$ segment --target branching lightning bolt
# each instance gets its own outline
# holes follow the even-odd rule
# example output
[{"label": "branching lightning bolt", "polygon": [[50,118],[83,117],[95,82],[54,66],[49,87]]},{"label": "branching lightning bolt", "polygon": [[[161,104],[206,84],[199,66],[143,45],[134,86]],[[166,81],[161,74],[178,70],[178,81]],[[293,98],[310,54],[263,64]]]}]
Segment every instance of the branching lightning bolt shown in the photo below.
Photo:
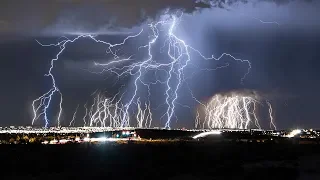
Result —
[{"label": "branching lightning bolt", "polygon": [[[116,99],[116,96],[112,98],[106,97],[102,94],[98,94],[90,108],[85,105],[84,107],[86,111],[83,119],[85,126],[87,123],[87,118],[89,118],[88,126],[97,126],[126,127],[130,126],[130,118],[136,118],[138,127],[150,127],[152,120],[151,106],[149,98],[151,94],[150,91],[150,86],[158,83],[165,86],[165,103],[167,107],[166,111],[162,117],[166,117],[165,128],[170,128],[171,120],[176,117],[175,112],[179,97],[179,91],[182,85],[186,80],[184,73],[185,68],[194,60],[193,55],[205,60],[214,60],[218,61],[224,57],[228,57],[236,61],[244,62],[248,64],[248,70],[242,78],[241,83],[250,72],[251,66],[250,61],[236,58],[230,54],[224,53],[217,57],[212,56],[207,57],[198,50],[191,46],[176,34],[176,29],[182,16],[171,15],[168,19],[150,23],[149,26],[151,33],[149,40],[144,46],[140,46],[137,50],[147,49],[148,57],[140,61],[134,61],[133,54],[127,57],[122,59],[117,55],[116,47],[125,45],[128,40],[142,35],[143,29],[138,33],[134,35],[126,37],[121,43],[113,44],[100,40],[91,35],[80,35],[73,39],[66,38],[56,44],[50,44],[46,45],[36,41],[42,46],[52,46],[61,47],[55,58],[51,60],[49,70],[46,76],[50,77],[52,82],[52,86],[50,90],[38,98],[34,100],[32,104],[34,116],[32,121],[32,125],[38,119],[43,116],[45,121],[45,127],[48,127],[49,123],[47,112],[51,105],[51,100],[55,94],[60,94],[59,112],[57,120],[60,127],[60,119],[62,111],[62,103],[63,101],[62,94],[59,89],[52,71],[54,67],[54,63],[58,60],[66,48],[68,44],[74,43],[81,38],[86,38],[106,46],[106,53],[113,55],[114,59],[106,63],[93,63],[98,67],[103,69],[98,72],[89,72],[96,73],[110,73],[114,74],[119,78],[125,75],[134,76],[134,89],[132,94],[127,102],[122,102],[122,93],[120,98]],[[159,40],[161,33],[160,27],[165,28],[169,26],[166,31],[164,44],[160,50],[162,52],[164,48],[167,48],[168,62],[162,63],[156,61],[153,52],[154,46]],[[156,79],[152,82],[146,82],[143,77],[149,71],[165,71],[168,76],[165,80]],[[148,98],[143,104],[138,94],[143,85],[148,89]],[[130,108],[134,105],[138,108],[135,116],[130,113]],[[193,95],[192,91],[190,90],[192,97],[196,102],[201,103]],[[248,122],[243,122],[240,127],[246,127]],[[228,62],[227,64],[216,69],[229,66]],[[251,99],[244,99],[245,103]],[[131,64],[123,65],[124,62]],[[246,112],[247,117],[250,112]]]},{"label": "branching lightning bolt", "polygon": [[[249,67],[247,71],[241,80],[242,82],[250,71],[251,65],[250,61],[246,60],[238,59],[228,53],[224,53],[217,58],[212,55],[211,57],[206,57],[198,50],[189,45],[183,40],[176,35],[174,31],[180,18],[174,16],[168,21],[160,21],[151,26],[153,30],[155,37],[158,37],[157,31],[159,31],[156,26],[161,25],[170,24],[167,37],[166,42],[168,46],[168,50],[167,53],[170,58],[171,62],[167,64],[158,64],[148,67],[156,68],[158,69],[165,66],[169,68],[168,72],[169,76],[165,83],[167,87],[166,94],[166,103],[168,107],[166,113],[167,120],[164,128],[170,128],[170,123],[175,111],[175,105],[178,98],[178,92],[183,82],[184,76],[183,72],[185,68],[191,60],[191,50],[197,54],[202,58],[206,60],[220,60],[222,57],[227,56],[237,61],[248,63]],[[179,82],[174,86],[170,85],[171,80],[175,74]],[[150,43],[149,45],[149,53],[151,58]],[[225,65],[228,66],[229,64]]]},{"label": "branching lightning bolt", "polygon": [[[257,100],[255,96],[252,96],[239,93],[232,93],[230,94],[217,94],[206,104],[202,104],[202,107],[204,107],[204,123],[206,123],[206,127],[213,128],[218,128],[247,129],[254,126],[257,128],[261,129],[258,118],[258,113],[255,107],[259,104],[262,105],[262,103]],[[268,109],[270,121],[270,129],[276,129],[276,126],[274,125],[272,113],[272,107],[270,101],[265,101],[269,108]],[[199,121],[199,111],[197,112],[196,125]],[[205,125],[202,126],[205,127]]]},{"label": "branching lightning bolt", "polygon": [[136,116],[137,122],[137,127],[142,128],[150,128],[152,121],[152,114],[150,106],[150,100],[149,102],[145,102],[144,105],[142,105],[140,100],[138,97],[137,104],[137,112]]},{"label": "branching lightning bolt", "polygon": [[[46,45],[41,43],[37,41],[41,46],[46,46],[44,47],[53,46],[60,47],[60,51],[57,54],[55,58],[51,60],[50,65],[50,67],[48,73],[44,75],[47,76],[51,78],[52,82],[52,88],[47,92],[33,101],[32,103],[34,118],[33,116],[32,125],[39,117],[44,116],[45,123],[45,127],[48,127],[49,123],[48,117],[47,114],[49,108],[51,104],[52,97],[58,92],[61,98],[60,101],[60,108],[57,120],[58,121],[58,125],[60,125],[60,119],[62,111],[62,104],[63,100],[62,95],[56,83],[56,81],[52,71],[54,67],[54,62],[58,60],[60,56],[64,51],[66,49],[66,45],[75,42],[81,38],[88,38],[92,40],[97,43],[100,43],[108,46],[107,47],[106,53],[111,53],[114,57],[116,59],[120,58],[119,57],[113,49],[116,47],[124,45],[126,41],[132,38],[139,36],[143,31],[142,29],[138,34],[131,36],[126,37],[122,42],[117,44],[113,44],[103,41],[96,39],[94,36],[90,35],[81,35],[71,40],[70,39],[66,39],[61,41],[56,44],[50,44]],[[116,62],[126,61],[124,60],[120,60]],[[113,61],[108,64],[111,64],[115,62],[116,61]]]}]

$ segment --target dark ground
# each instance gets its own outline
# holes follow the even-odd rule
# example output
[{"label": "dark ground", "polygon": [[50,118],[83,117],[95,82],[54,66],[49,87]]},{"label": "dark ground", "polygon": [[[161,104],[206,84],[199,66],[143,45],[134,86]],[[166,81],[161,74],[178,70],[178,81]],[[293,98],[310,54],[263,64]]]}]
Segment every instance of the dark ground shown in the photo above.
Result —
[{"label": "dark ground", "polygon": [[49,180],[72,179],[150,179],[181,179],[185,180],[192,179],[256,179],[260,180],[267,179],[320,179],[320,163],[320,145],[292,145],[270,144],[233,144],[203,143],[199,144],[189,143],[163,144],[109,144],[99,145],[79,144],[57,145],[1,145],[0,148],[1,175],[0,179],[20,179],[24,180],[35,179]]}]

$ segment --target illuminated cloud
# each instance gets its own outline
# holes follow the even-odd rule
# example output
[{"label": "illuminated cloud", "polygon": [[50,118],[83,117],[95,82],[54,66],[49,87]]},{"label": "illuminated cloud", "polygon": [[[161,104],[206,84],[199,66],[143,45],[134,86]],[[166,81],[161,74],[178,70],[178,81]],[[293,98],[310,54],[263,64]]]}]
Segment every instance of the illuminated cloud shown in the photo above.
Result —
[{"label": "illuminated cloud", "polygon": [[[172,11],[181,10],[187,13],[193,13],[202,9],[206,9],[212,7],[225,9],[229,10],[241,6],[251,4],[249,5],[259,8],[264,8],[256,4],[265,3],[281,5],[295,4],[305,2],[311,2],[313,1],[297,0],[293,1],[285,0],[274,1],[266,0],[257,0],[253,1],[241,0],[164,0],[101,0],[97,1],[75,0],[53,0],[49,1],[37,0],[24,1],[14,0],[3,0],[0,3],[0,33],[5,33],[31,35],[43,35],[48,36],[78,34],[84,33],[113,34],[119,31],[129,31],[125,28],[130,28],[140,24],[148,19],[155,19],[168,8]],[[303,9],[312,8],[312,6],[302,6]],[[317,11],[304,11],[312,13]],[[295,6],[291,5],[293,11]],[[313,2],[315,5],[320,3]],[[2,22],[6,22],[4,25]]]}]

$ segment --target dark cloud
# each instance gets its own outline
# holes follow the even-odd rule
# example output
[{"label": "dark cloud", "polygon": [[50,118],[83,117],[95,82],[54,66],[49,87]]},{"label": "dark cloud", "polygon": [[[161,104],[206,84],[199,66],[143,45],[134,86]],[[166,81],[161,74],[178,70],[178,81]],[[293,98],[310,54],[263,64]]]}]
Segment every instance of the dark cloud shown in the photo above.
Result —
[{"label": "dark cloud", "polygon": [[[0,13],[1,31],[37,33],[48,28],[58,28],[80,31],[97,30],[101,28],[111,28],[114,26],[127,27],[131,27],[148,18],[154,18],[162,11],[168,8],[172,10],[182,9],[187,12],[192,12],[199,8],[209,8],[210,6],[204,3],[196,2],[193,0],[141,0],[101,0],[97,1],[75,0],[52,0],[48,1],[38,0],[25,1],[15,0],[4,0],[0,2]],[[2,27],[6,25],[6,29]]]},{"label": "dark cloud", "polygon": [[[265,2],[270,2],[278,4],[287,4],[291,2],[301,2],[298,0],[257,0],[253,1],[243,0],[159,0],[97,0],[93,1],[83,0],[31,0],[27,1],[13,0],[2,0],[0,3],[0,31],[2,34],[6,33],[15,34],[38,35],[42,34],[49,35],[59,35],[73,33],[111,33],[118,30],[119,27],[132,27],[139,24],[149,18],[157,18],[161,13],[169,8],[171,11],[182,10],[187,13],[191,13],[201,9],[213,7],[229,9],[228,8],[241,4]],[[304,2],[308,2],[311,0],[300,0]]]}]

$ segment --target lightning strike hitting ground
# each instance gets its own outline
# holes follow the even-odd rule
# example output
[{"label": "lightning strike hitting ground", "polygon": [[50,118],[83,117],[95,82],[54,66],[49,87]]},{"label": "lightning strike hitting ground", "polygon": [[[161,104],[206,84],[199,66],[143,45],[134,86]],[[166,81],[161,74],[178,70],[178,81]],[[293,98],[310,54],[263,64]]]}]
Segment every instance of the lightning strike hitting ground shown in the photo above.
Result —
[{"label": "lightning strike hitting ground", "polygon": [[[152,68],[159,69],[165,67],[169,69],[168,71],[169,77],[165,83],[167,87],[166,92],[166,104],[168,107],[166,113],[167,120],[166,121],[165,128],[170,128],[170,123],[175,111],[175,106],[177,103],[178,96],[178,92],[184,78],[183,70],[188,64],[191,60],[191,51],[195,53],[205,60],[220,60],[223,56],[228,56],[237,61],[248,63],[249,68],[247,72],[241,80],[242,83],[244,79],[249,72],[251,67],[251,63],[247,60],[238,59],[229,54],[224,53],[216,59],[213,55],[210,58],[206,57],[200,53],[200,51],[190,46],[183,40],[179,38],[175,35],[174,31],[179,22],[180,18],[173,16],[167,21],[160,21],[154,24],[149,25],[154,33],[154,39],[149,43],[148,47],[150,58],[152,58],[151,50],[150,45],[154,43],[154,40],[158,38],[159,34],[158,26],[163,26],[169,24],[170,26],[168,32],[166,41],[168,48],[167,53],[172,62],[165,64],[159,64],[159,63],[148,65],[148,68]],[[173,79],[175,75],[178,83],[175,85],[170,85],[170,83]],[[166,43],[163,47],[163,49],[166,45]]]},{"label": "lightning strike hitting ground", "polygon": [[86,127],[87,121],[86,122],[86,118],[88,114],[88,112],[87,103],[84,104],[85,114],[83,118],[84,126],[85,127]]},{"label": "lightning strike hitting ground", "polygon": [[144,105],[142,105],[139,98],[138,97],[137,104],[137,112],[138,110],[136,117],[137,123],[137,127],[142,128],[149,128],[151,127],[152,119],[152,114],[150,104],[150,100],[149,102],[145,102]]},{"label": "lightning strike hitting ground", "polygon": [[[204,105],[204,126],[211,128],[216,128],[221,129],[225,128],[238,129],[245,129],[252,128],[254,124],[255,128],[261,129],[257,116],[256,105],[261,104],[256,97],[239,93],[232,93],[230,94],[222,95],[218,94],[213,97],[208,103]],[[269,108],[270,126],[271,129],[277,129],[273,121],[271,104],[267,101],[266,101]]]},{"label": "lightning strike hitting ground", "polygon": [[[45,45],[39,42],[40,46],[55,46],[60,47],[60,50],[54,59],[52,59],[50,68],[46,76],[50,76],[52,83],[52,88],[41,96],[33,101],[32,105],[34,116],[32,124],[38,119],[43,116],[45,121],[45,127],[49,126],[49,120],[47,116],[47,112],[51,105],[51,100],[54,95],[60,95],[60,108],[57,121],[60,126],[60,118],[62,111],[62,95],[59,89],[52,71],[54,67],[54,62],[58,60],[66,48],[68,44],[74,43],[81,38],[87,38],[95,42],[106,46],[106,53],[113,55],[114,60],[104,63],[94,63],[96,67],[102,68],[102,71],[92,73],[108,73],[115,74],[118,78],[129,75],[134,77],[134,90],[127,102],[123,102],[122,99],[108,98],[102,95],[98,95],[95,99],[89,111],[85,105],[86,112],[83,120],[85,125],[89,117],[89,126],[93,126],[130,127],[130,120],[136,118],[138,126],[150,127],[152,120],[151,105],[149,99],[151,94],[150,90],[150,86],[158,83],[165,86],[165,103],[167,107],[166,111],[161,118],[166,118],[164,128],[170,128],[171,121],[173,117],[177,118],[175,113],[177,101],[179,98],[179,90],[186,79],[184,73],[185,68],[189,65],[191,61],[196,61],[200,59],[207,60],[219,60],[224,57],[228,57],[236,61],[244,62],[248,64],[248,69],[241,81],[241,83],[250,71],[251,63],[247,60],[238,59],[231,55],[226,53],[222,54],[217,58],[212,55],[208,58],[198,50],[190,45],[177,35],[176,29],[181,19],[182,15],[178,17],[174,15],[164,15],[161,21],[150,23],[149,27],[151,34],[147,43],[137,49],[138,51],[146,49],[148,56],[146,59],[138,61],[134,59],[132,55],[122,59],[117,55],[116,47],[125,45],[128,40],[140,36],[144,31],[143,29],[136,35],[126,37],[120,44],[112,44],[98,39],[91,35],[81,35],[73,39],[66,39],[56,44]],[[165,37],[164,45],[160,50],[161,53],[165,48],[168,58],[166,63],[156,61],[153,54],[154,46],[160,40],[160,34]],[[210,121],[210,127],[223,126],[231,126],[243,128],[247,127],[250,121],[246,121],[242,118],[240,123],[229,120],[227,123],[222,122]],[[155,79],[151,82],[145,82],[143,78],[148,71],[165,71],[167,75],[166,80]],[[144,109],[141,107],[142,103],[138,93],[145,86],[148,91],[148,97],[145,102]],[[243,100],[245,104],[249,104],[255,101],[249,98]],[[137,111],[131,114],[130,110],[132,106],[136,106]],[[217,69],[229,66],[229,64],[222,66],[214,69]],[[132,63],[128,65],[122,65],[123,62]],[[192,91],[189,91],[193,97]],[[249,116],[249,112],[245,115]]]},{"label": "lightning strike hitting ground", "polygon": [[60,56],[64,51],[66,49],[66,45],[72,43],[74,43],[81,38],[88,38],[94,41],[94,42],[103,44],[107,46],[106,54],[107,53],[111,53],[117,61],[113,61],[108,64],[112,64],[116,62],[121,62],[129,59],[121,60],[117,60],[119,57],[116,53],[115,47],[121,46],[125,44],[127,40],[139,36],[143,31],[142,29],[138,34],[131,36],[126,37],[122,42],[117,44],[113,44],[103,41],[96,39],[94,36],[90,35],[81,35],[71,40],[70,39],[66,39],[61,41],[56,44],[50,44],[46,45],[41,43],[37,41],[41,46],[48,47],[53,46],[60,47],[60,51],[57,54],[55,58],[51,60],[50,65],[50,67],[48,73],[44,75],[47,76],[51,78],[52,84],[52,88],[41,96],[36,99],[32,102],[33,114],[34,118],[33,116],[32,125],[39,117],[43,116],[45,121],[45,127],[48,127],[49,123],[49,121],[47,115],[48,110],[51,104],[52,97],[56,94],[59,93],[60,97],[61,97],[60,102],[60,108],[57,120],[59,127],[60,125],[60,119],[62,111],[62,104],[63,100],[62,95],[56,83],[55,77],[52,73],[52,71],[54,67],[54,62],[58,60],[59,60]]},{"label": "lightning strike hitting ground", "polygon": [[274,123],[273,114],[272,116],[273,111],[272,113],[272,108],[271,104],[267,99],[266,102],[269,108],[269,112],[270,122],[270,128],[272,129],[276,129],[276,125]]},{"label": "lightning strike hitting ground", "polygon": [[199,126],[200,124],[200,116],[199,111],[196,112],[195,125],[196,130]]},{"label": "lightning strike hitting ground", "polygon": [[75,124],[76,115],[79,107],[79,104],[78,104],[73,115],[72,119],[69,124],[69,126],[71,126]]},{"label": "lightning strike hitting ground", "polygon": [[102,93],[98,93],[96,97],[95,96],[94,101],[90,109],[89,116],[89,122],[90,122],[89,126],[113,127],[120,127],[121,122],[123,118],[125,115],[124,105],[120,102],[122,98],[122,94],[119,99],[120,100],[116,100],[118,94],[112,98],[108,98],[103,95]]}]

